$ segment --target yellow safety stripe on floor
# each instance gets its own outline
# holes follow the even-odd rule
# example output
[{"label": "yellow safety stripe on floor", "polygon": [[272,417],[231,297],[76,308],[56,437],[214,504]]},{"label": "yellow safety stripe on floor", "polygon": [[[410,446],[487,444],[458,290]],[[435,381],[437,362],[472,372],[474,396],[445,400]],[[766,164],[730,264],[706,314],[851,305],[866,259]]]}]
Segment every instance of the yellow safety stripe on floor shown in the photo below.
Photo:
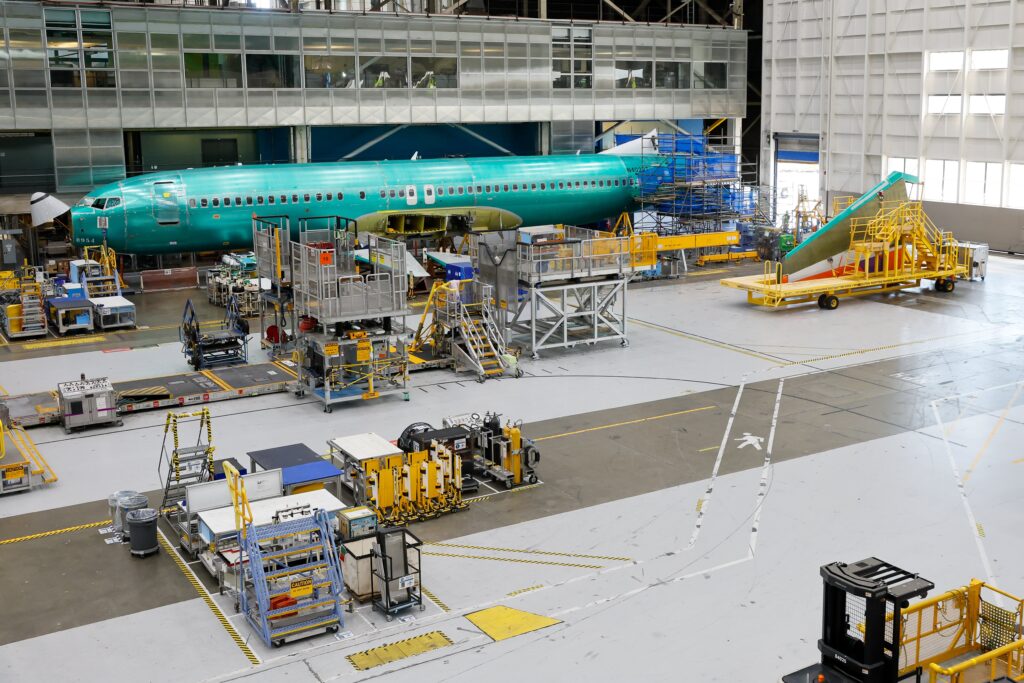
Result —
[{"label": "yellow safety stripe on floor", "polygon": [[426,545],[442,547],[459,548],[477,550],[530,554],[550,556],[561,556],[585,559],[604,560],[629,562],[633,559],[628,557],[609,556],[563,552],[529,549],[520,549],[447,543],[445,542],[427,542]]},{"label": "yellow safety stripe on floor", "polygon": [[779,359],[752,351],[727,343],[704,338],[675,330],[663,326],[629,317],[629,322],[684,338],[693,341],[725,350],[736,352],[744,355],[774,363],[778,363]]},{"label": "yellow safety stripe on floor", "polygon": [[93,337],[78,337],[63,339],[35,342],[29,342],[21,344],[21,348],[30,350],[70,346],[106,341],[106,336],[95,336]]},{"label": "yellow safety stripe on floor", "polygon": [[8,396],[9,394],[7,390],[1,384],[0,387],[0,395],[4,396]]},{"label": "yellow safety stripe on floor", "polygon": [[435,594],[425,587],[426,586],[421,585],[420,588],[422,593],[426,596],[440,608],[444,612],[449,612],[450,608],[447,604],[440,600]]},{"label": "yellow safety stripe on floor", "polygon": [[600,569],[605,568],[601,565],[565,563],[517,558],[496,557],[425,551],[422,555],[466,559],[470,559],[503,562],[542,565],[588,569]]},{"label": "yellow safety stripe on floor", "polygon": [[531,440],[538,442],[582,434],[607,429],[644,423],[650,421],[658,420],[676,416],[709,410],[717,408],[717,406],[710,405],[702,407],[684,410],[653,416],[603,425],[547,436],[538,437]]},{"label": "yellow safety stripe on floor", "polygon": [[358,670],[363,671],[444,647],[454,644],[441,630],[428,633],[349,655],[345,658]]},{"label": "yellow safety stripe on floor", "polygon": [[297,378],[297,373],[290,368],[286,365],[278,361],[274,361],[273,364],[292,376]]},{"label": "yellow safety stripe on floor", "polygon": [[163,535],[163,532],[158,532],[158,539],[165,553],[171,558],[229,635],[248,660],[254,665],[258,665],[262,662],[241,636],[192,571]]},{"label": "yellow safety stripe on floor", "polygon": [[561,623],[560,620],[504,606],[496,606],[469,614],[465,617],[484,633],[496,641],[500,641]]},{"label": "yellow safety stripe on floor", "polygon": [[520,486],[514,488],[510,490],[496,492],[463,499],[467,504],[485,501],[497,496],[502,496],[520,493],[527,490],[541,486],[544,482],[537,482],[539,483]]},{"label": "yellow safety stripe on floor", "polygon": [[506,594],[508,597],[512,597],[544,588],[544,584],[540,584],[512,591]]},{"label": "yellow safety stripe on floor", "polygon": [[160,385],[156,385],[152,386],[125,390],[118,392],[118,395],[123,398],[149,397],[154,395],[165,394],[169,397],[170,393],[166,386]]},{"label": "yellow safety stripe on floor", "polygon": [[54,530],[53,530],[17,537],[4,539],[0,540],[0,546],[48,537],[72,532],[104,526],[111,524],[111,520],[108,519]]},{"label": "yellow safety stripe on floor", "polygon": [[199,373],[213,382],[222,389],[228,391],[234,390],[234,388],[209,370],[204,370]]}]

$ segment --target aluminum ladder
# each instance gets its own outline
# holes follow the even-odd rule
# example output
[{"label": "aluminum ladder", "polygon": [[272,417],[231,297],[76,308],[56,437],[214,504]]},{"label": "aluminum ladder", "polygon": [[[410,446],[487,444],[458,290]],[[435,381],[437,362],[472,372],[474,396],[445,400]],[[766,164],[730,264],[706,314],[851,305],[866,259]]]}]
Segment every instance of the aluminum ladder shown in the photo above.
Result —
[{"label": "aluminum ladder", "polygon": [[244,570],[239,574],[239,605],[246,619],[268,647],[276,647],[288,641],[337,630],[344,625],[342,610],[343,577],[337,550],[327,513],[320,508],[287,520],[259,526],[250,523],[245,527],[242,545],[245,552]]}]

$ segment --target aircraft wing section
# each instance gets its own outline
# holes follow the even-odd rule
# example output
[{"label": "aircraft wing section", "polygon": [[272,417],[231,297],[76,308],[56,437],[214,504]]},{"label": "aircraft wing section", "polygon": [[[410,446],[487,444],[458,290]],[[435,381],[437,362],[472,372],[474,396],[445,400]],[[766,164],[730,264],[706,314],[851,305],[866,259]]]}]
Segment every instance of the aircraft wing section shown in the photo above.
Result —
[{"label": "aircraft wing section", "polygon": [[386,234],[411,235],[432,234],[444,232],[460,232],[490,230],[505,230],[517,228],[522,224],[522,218],[518,214],[499,207],[474,206],[435,208],[427,206],[412,206],[401,209],[376,212],[359,216],[357,220],[360,230]]},{"label": "aircraft wing section", "polygon": [[916,184],[920,181],[914,176],[898,172],[893,172],[829,221],[815,233],[787,254],[782,261],[783,274],[791,281],[797,281],[813,277],[831,269],[829,260],[848,251],[850,244],[850,233],[851,221],[856,218],[875,216],[881,208],[882,201],[905,201],[907,197],[906,183]]}]

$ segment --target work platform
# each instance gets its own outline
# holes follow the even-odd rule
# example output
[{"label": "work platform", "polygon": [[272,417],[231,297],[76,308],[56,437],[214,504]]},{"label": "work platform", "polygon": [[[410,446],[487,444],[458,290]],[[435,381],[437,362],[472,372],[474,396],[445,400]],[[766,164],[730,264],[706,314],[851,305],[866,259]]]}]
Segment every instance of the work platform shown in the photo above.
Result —
[{"label": "work platform", "polygon": [[[283,392],[296,380],[296,372],[284,361],[278,361],[189,372],[112,383],[117,395],[118,414],[128,414],[161,408],[176,407]],[[51,392],[35,393],[3,397],[2,401],[8,407],[12,423],[26,427],[60,423],[61,419],[55,395]]]},{"label": "work platform", "polygon": [[0,414],[0,495],[27,490],[38,484],[49,484],[57,481],[57,476],[21,426],[6,423],[4,415]]}]

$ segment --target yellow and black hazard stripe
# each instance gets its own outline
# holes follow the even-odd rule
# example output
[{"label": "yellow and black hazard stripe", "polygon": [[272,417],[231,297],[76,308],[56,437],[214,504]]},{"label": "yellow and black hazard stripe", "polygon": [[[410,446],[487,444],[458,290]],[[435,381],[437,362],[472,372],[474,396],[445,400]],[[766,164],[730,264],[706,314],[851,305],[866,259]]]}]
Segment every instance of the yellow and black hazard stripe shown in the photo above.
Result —
[{"label": "yellow and black hazard stripe", "polygon": [[166,539],[161,531],[158,535],[158,539],[165,552],[175,563],[186,578],[206,604],[225,630],[245,656],[254,665],[258,665],[262,662],[241,636],[189,567]]},{"label": "yellow and black hazard stripe", "polygon": [[530,489],[543,485],[543,481],[538,483],[519,486],[507,491],[502,491],[464,499],[464,502],[469,503],[475,503],[484,501],[494,497],[518,493]]},{"label": "yellow and black hazard stripe", "polygon": [[64,528],[58,529],[17,537],[4,539],[0,540],[0,546],[48,537],[88,529],[110,525],[112,521],[108,519]]},{"label": "yellow and black hazard stripe", "polygon": [[632,562],[632,558],[627,557],[598,555],[566,552],[561,552],[531,549],[521,549],[449,543],[443,542],[427,542],[425,545],[441,547],[458,548],[487,551],[511,553],[532,554],[546,556],[560,556],[577,558],[582,559],[605,560],[611,561]]},{"label": "yellow and black hazard stripe", "polygon": [[540,584],[512,591],[506,594],[509,597],[513,597],[522,594],[534,591],[541,589],[545,587],[543,584]]},{"label": "yellow and black hazard stripe", "polygon": [[346,658],[355,669],[362,671],[433,650],[452,645],[453,641],[441,631],[435,631],[383,645],[349,655]]},{"label": "yellow and black hazard stripe", "polygon": [[517,558],[496,557],[437,552],[431,552],[427,551],[422,553],[423,555],[464,559],[484,560],[489,561],[517,563],[588,569],[600,569],[604,568],[602,565],[567,563]]},{"label": "yellow and black hazard stripe", "polygon": [[436,595],[424,586],[421,585],[420,588],[422,593],[426,596],[440,608],[444,612],[450,612],[450,607],[436,596]]}]

